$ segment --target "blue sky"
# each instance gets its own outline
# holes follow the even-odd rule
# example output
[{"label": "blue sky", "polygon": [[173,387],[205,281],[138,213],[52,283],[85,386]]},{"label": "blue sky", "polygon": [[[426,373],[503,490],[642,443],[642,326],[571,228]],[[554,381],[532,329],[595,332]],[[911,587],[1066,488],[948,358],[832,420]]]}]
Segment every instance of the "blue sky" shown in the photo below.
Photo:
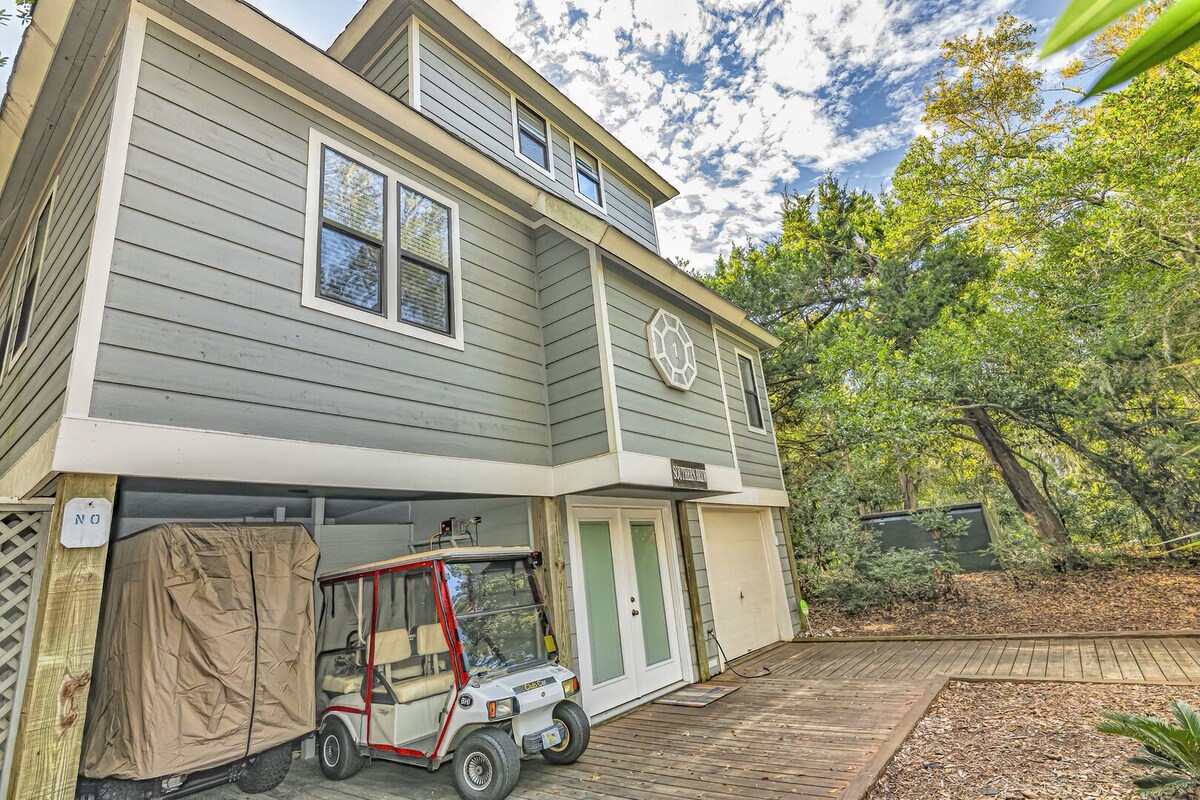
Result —
[{"label": "blue sky", "polygon": [[[663,255],[689,259],[694,267],[707,268],[734,244],[761,239],[777,231],[780,194],[787,189],[805,192],[825,170],[833,170],[852,184],[873,190],[884,188],[909,141],[920,133],[921,91],[938,62],[938,45],[946,38],[988,26],[998,13],[1009,10],[1037,24],[1043,36],[1067,0],[459,0],[459,4],[676,185],[682,194],[658,210]],[[253,0],[256,6],[316,45],[328,46],[361,5],[361,0]],[[0,29],[0,54],[14,54],[21,30],[14,22]],[[13,9],[12,0],[0,0],[0,8]]]}]

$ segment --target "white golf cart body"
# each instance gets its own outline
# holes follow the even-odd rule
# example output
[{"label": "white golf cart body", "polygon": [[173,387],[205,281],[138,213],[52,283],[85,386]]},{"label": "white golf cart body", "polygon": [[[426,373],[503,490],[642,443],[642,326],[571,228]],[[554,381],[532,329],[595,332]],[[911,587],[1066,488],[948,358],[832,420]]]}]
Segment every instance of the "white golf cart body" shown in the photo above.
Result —
[{"label": "white golf cart body", "polygon": [[438,768],[471,732],[488,726],[506,731],[524,758],[560,744],[568,732],[554,717],[555,707],[579,689],[574,673],[554,662],[558,652],[532,574],[536,554],[526,548],[467,547],[431,551],[343,570],[320,577],[322,608],[317,669],[319,722],[338,719],[349,732],[362,756]]}]

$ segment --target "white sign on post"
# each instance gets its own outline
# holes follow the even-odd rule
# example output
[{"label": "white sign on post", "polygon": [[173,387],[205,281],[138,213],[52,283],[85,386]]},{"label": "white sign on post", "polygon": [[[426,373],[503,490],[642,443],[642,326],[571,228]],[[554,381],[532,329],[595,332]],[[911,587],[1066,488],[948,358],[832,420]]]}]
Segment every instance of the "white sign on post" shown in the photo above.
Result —
[{"label": "white sign on post", "polygon": [[103,546],[108,542],[112,512],[112,503],[105,498],[92,498],[80,497],[68,501],[64,507],[60,542],[63,546],[69,548],[90,548]]}]

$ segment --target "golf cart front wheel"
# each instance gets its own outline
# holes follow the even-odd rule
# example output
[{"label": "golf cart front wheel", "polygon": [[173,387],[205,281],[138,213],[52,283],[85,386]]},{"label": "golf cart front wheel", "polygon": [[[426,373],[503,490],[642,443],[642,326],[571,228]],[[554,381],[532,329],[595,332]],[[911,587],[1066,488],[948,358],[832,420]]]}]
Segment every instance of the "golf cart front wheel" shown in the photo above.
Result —
[{"label": "golf cart front wheel", "polygon": [[329,780],[344,780],[356,774],[363,767],[363,759],[358,750],[357,745],[345,724],[338,718],[330,717],[322,724],[318,737],[318,758],[322,772]]},{"label": "golf cart front wheel", "polygon": [[520,770],[520,756],[514,741],[505,731],[495,728],[482,728],[471,733],[461,742],[454,754],[454,780],[457,791],[464,800],[501,800],[509,795],[518,782]]},{"label": "golf cart front wheel", "polygon": [[553,714],[554,721],[563,725],[566,734],[558,745],[540,751],[546,761],[555,765],[566,765],[574,763],[582,756],[590,741],[590,721],[583,709],[576,703],[564,699],[555,708]]}]

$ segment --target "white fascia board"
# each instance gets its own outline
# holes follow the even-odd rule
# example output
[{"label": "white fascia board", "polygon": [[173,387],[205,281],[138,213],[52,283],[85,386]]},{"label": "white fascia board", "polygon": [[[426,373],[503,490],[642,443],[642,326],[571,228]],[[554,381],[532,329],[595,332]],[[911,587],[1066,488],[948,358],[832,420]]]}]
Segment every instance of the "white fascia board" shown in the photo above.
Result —
[{"label": "white fascia board", "polygon": [[552,467],[380,450],[376,449],[120,421],[67,417],[62,420],[53,461],[54,471],[111,474],[135,477],[152,477],[402,491],[451,491],[469,487],[497,494],[524,496],[553,496]]},{"label": "white fascia board", "polygon": [[697,501],[701,503],[715,505],[752,506],[763,507],[786,508],[790,506],[790,499],[785,489],[772,489],[753,487],[746,487],[739,492],[711,497],[707,497]]},{"label": "white fascia board", "polygon": [[0,478],[0,497],[11,497],[22,498],[31,496],[36,493],[53,478],[53,458],[58,437],[60,424],[57,420]]},{"label": "white fascia board", "polygon": [[[625,452],[603,455],[553,467],[422,454],[131,422],[67,416],[35,458],[42,474],[72,472],[129,476],[390,491],[468,492],[520,496],[562,496],[623,484],[671,490],[670,458]],[[737,469],[706,464],[710,489],[729,499],[745,493]],[[17,486],[13,469],[0,481],[0,491]],[[703,502],[733,502],[716,497]],[[47,468],[46,453],[53,450]]]}]

